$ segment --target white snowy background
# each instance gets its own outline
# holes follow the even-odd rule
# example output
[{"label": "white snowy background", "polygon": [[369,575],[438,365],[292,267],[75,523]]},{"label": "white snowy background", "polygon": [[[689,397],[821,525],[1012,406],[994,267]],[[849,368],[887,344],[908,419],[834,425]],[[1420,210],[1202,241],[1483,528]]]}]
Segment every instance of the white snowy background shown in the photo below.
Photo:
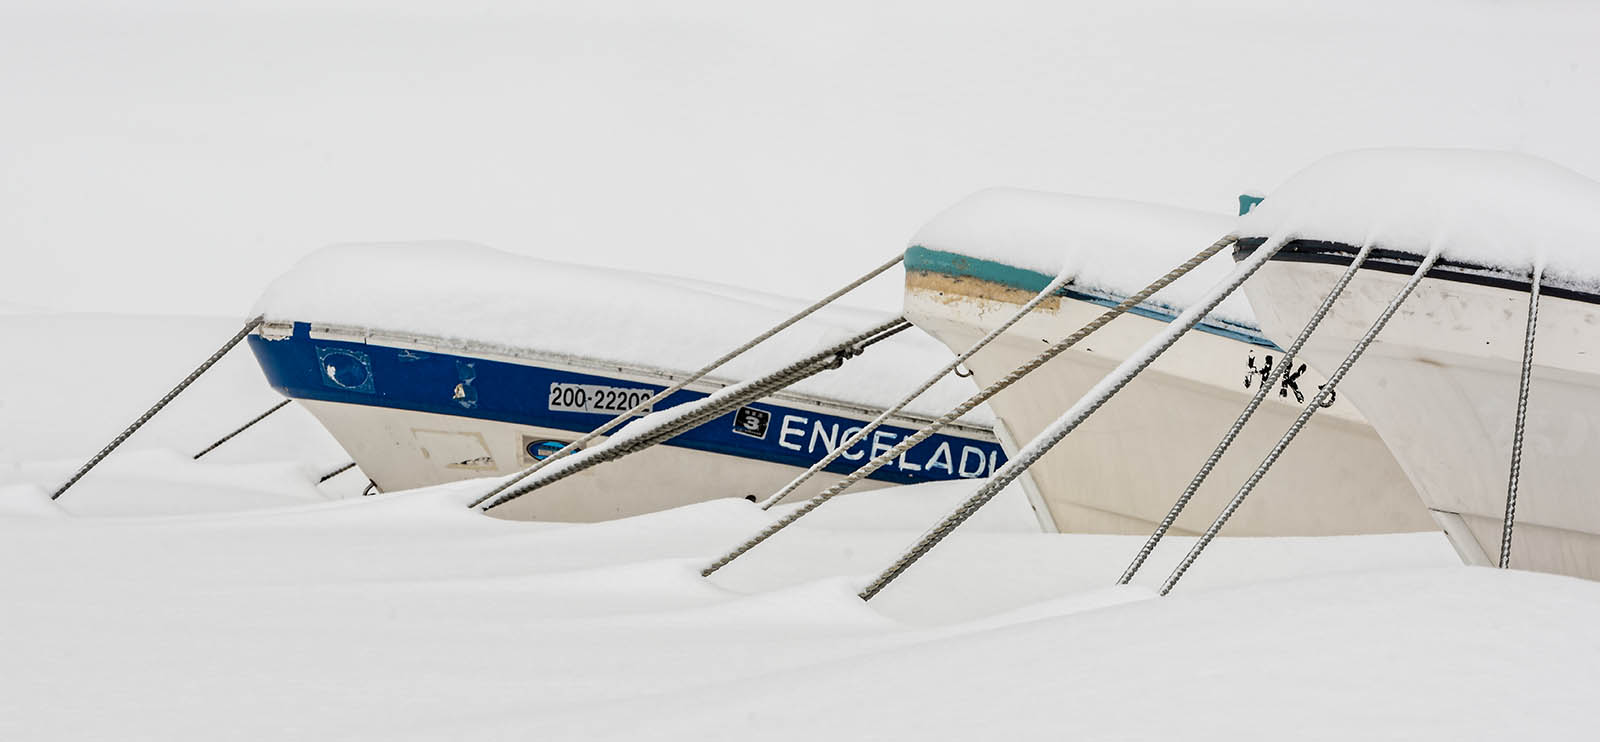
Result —
[{"label": "white snowy background", "polygon": [[[1334,151],[1367,146],[1466,146],[1522,150],[1600,176],[1600,148],[1594,147],[1600,6],[1585,3],[1398,0],[1183,2],[706,2],[269,2],[0,0],[0,298],[55,309],[243,316],[257,291],[300,256],[331,241],[460,238],[541,257],[696,276],[785,294],[817,296],[895,252],[923,221],[976,188],[1001,185],[1145,200],[1231,215],[1239,191],[1271,189],[1296,170]],[[867,297],[882,309],[898,306],[897,288],[886,283]]]},{"label": "white snowy background", "polygon": [[[1599,9],[1558,2],[1120,3],[449,3],[0,3],[0,665],[0,739],[1021,739],[1433,739],[1581,738],[1592,726],[1600,587],[1575,579],[1462,567],[1437,534],[1326,539],[1220,539],[1172,597],[1156,600],[1149,588],[1189,544],[1170,538],[1135,587],[1109,588],[1141,538],[1040,535],[1021,500],[1004,496],[868,606],[853,592],[972,485],[903,489],[843,498],[705,582],[696,567],[768,521],[745,502],[725,501],[590,526],[499,522],[463,508],[478,485],[351,499],[360,481],[311,482],[345,458],[323,431],[295,406],[198,463],[187,455],[275,400],[246,354],[235,354],[55,506],[45,494],[233,329],[266,283],[311,249],[341,240],[464,238],[531,255],[690,276],[798,296],[818,295],[898,250],[926,219],[973,190],[997,184],[1154,201],[1228,214],[1240,190],[1267,190],[1326,153],[1361,146],[1472,146],[1527,151],[1595,176]],[[884,280],[863,301],[893,310],[899,287]]]}]

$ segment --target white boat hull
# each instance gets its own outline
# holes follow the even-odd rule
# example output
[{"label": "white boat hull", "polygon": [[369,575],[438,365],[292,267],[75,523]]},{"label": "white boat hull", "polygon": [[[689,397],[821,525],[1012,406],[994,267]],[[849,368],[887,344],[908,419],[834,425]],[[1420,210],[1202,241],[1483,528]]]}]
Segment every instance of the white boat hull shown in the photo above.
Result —
[{"label": "white boat hull", "polygon": [[[314,400],[300,401],[336,437],[374,482],[401,482],[412,488],[474,478],[510,475],[535,462],[518,443],[532,439],[571,440],[572,431],[441,414]],[[717,498],[754,496],[763,499],[804,471],[801,467],[673,446],[657,446],[574,475],[489,511],[507,519],[577,522],[595,522],[648,513]],[[840,475],[822,471],[791,497],[797,502],[840,480]],[[866,479],[851,490],[867,491],[890,484]],[[493,482],[484,480],[485,492]]]},{"label": "white boat hull", "polygon": [[[1341,393],[1360,408],[1382,436],[1466,562],[1498,563],[1521,365],[1527,302],[1526,291],[1430,277],[1422,282],[1339,387]],[[1600,497],[1595,496],[1595,467],[1600,458],[1600,306],[1546,295],[1541,304],[1511,556],[1513,567],[1600,579]],[[1279,339],[1298,331],[1344,266],[1274,259],[1245,287],[1266,334]],[[1306,346],[1306,358],[1321,368],[1335,367],[1407,279],[1405,274],[1363,269]]]},{"label": "white boat hull", "polygon": [[[1274,350],[1216,334],[1194,331],[1179,340],[1165,355],[1031,468],[1034,501],[1062,532],[1145,534],[1159,523],[1245,405],[1262,376],[1255,373],[1250,389],[1244,383],[1254,356],[1257,368]],[[1231,536],[1315,536],[1436,530],[1403,472],[1373,430],[1350,403],[1340,398],[1319,413],[1227,527]],[[1014,440],[1025,444],[1120,362],[1166,326],[1163,320],[1127,313],[988,402]],[[1033,294],[988,281],[929,272],[909,272],[904,315],[957,352],[965,349],[1016,311]],[[1205,529],[1303,407],[1275,389],[1174,525],[1173,534],[1195,534]],[[980,386],[990,384],[1106,310],[1102,305],[1065,297],[1047,302],[967,363]],[[1295,381],[1308,398],[1324,380],[1309,370]],[[1002,434],[1011,456],[1017,450]]]}]

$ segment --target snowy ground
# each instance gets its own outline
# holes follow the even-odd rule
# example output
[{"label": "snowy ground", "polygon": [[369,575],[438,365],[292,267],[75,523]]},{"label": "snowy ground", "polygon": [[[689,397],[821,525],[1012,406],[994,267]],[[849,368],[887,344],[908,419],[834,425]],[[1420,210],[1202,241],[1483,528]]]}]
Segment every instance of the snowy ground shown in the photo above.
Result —
[{"label": "snowy ground", "polygon": [[[1482,738],[1578,736],[1590,727],[1600,586],[1585,581],[1459,566],[1442,538],[1431,534],[1327,539],[1221,539],[1173,596],[1157,600],[1147,587],[1109,588],[1139,539],[1038,534],[1021,498],[1003,497],[869,605],[854,590],[972,485],[904,488],[840,499],[707,581],[697,567],[771,518],[744,501],[722,501],[594,526],[517,523],[485,517],[461,506],[477,484],[366,498],[343,497],[360,482],[316,490],[314,474],[339,463],[339,452],[300,410],[274,418],[197,464],[186,454],[273,401],[244,353],[229,359],[115,458],[53,506],[44,494],[232,328],[232,321],[33,314],[0,315],[0,336],[10,348],[45,349],[0,367],[0,654],[9,670],[0,681],[0,739],[954,739],[1082,736],[1093,739]],[[1141,583],[1158,580],[1187,544],[1177,539],[1159,553]],[[107,351],[122,359],[113,375],[93,360]]]},{"label": "snowy ground", "polygon": [[[317,488],[315,478],[347,460],[311,417],[294,405],[198,463],[188,455],[276,401],[246,353],[233,355],[56,505],[45,494],[237,327],[238,320],[49,313],[58,309],[243,314],[261,286],[306,253],[331,241],[460,237],[531,255],[697,277],[815,297],[898,250],[917,225],[977,188],[1004,185],[1164,202],[1226,215],[1240,190],[1266,190],[1331,151],[1386,145],[1494,147],[1539,154],[1591,176],[1600,172],[1593,134],[1596,7],[1575,3],[1328,2],[1113,3],[1006,0],[930,9],[930,4],[833,2],[780,10],[743,3],[413,2],[211,3],[0,0],[0,248],[0,701],[0,740],[565,739],[1495,739],[1592,735],[1600,585],[1566,578],[1461,567],[1440,536],[1219,540],[1171,598],[1149,591],[1188,543],[1170,539],[1134,588],[1110,588],[1139,539],[1038,534],[1022,500],[1005,495],[869,605],[853,592],[968,490],[956,485],[844,497],[706,581],[696,568],[773,517],[735,500],[598,525],[512,524],[464,509],[472,485],[361,499],[353,472]],[[883,309],[898,306],[900,287],[884,280],[864,294]]]}]

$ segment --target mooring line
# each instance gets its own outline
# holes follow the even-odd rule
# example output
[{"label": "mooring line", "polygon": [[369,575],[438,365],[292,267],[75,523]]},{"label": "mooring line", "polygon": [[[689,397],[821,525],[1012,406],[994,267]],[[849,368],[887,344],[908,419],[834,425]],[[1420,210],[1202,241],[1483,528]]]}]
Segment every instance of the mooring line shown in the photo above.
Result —
[{"label": "mooring line", "polygon": [[1517,404],[1500,553],[1499,568],[1506,569],[1510,567],[1511,550],[1527,411],[1533,364],[1533,355],[1542,281],[1543,265],[1536,265],[1532,272]]},{"label": "mooring line", "polygon": [[234,430],[215,441],[192,456],[192,460],[197,460],[289,404],[291,400],[286,398],[282,400]]},{"label": "mooring line", "polygon": [[760,504],[761,510],[769,510],[815,475],[846,453],[851,447],[864,440],[888,420],[953,371],[958,375],[961,364],[1008,330],[1045,300],[1055,296],[1057,291],[1071,279],[1067,274],[1058,276],[1003,322],[974,344],[929,376],[924,381],[889,408],[884,410],[866,425]]},{"label": "mooring line", "polygon": [[1311,418],[1321,407],[1324,400],[1337,386],[1437,261],[1440,251],[1436,246],[1422,261],[1407,282],[1395,296],[1310,401],[1273,448],[1168,577],[1160,591],[1160,595],[1166,596],[1174,587],[1240,506]]},{"label": "mooring line", "polygon": [[217,362],[228,352],[264,322],[264,316],[259,315],[247,321],[241,329],[184,379],[85,463],[63,484],[51,496],[52,500],[60,498],[65,492],[152,418]]},{"label": "mooring line", "polygon": [[651,411],[654,405],[716,370],[728,362],[812,314],[903,261],[903,252],[857,278],[723,355],[640,403],[580,437],[553,453],[525,468],[470,503],[468,507],[477,508],[559,459],[563,458],[633,417]]},{"label": "mooring line", "polygon": [[1236,241],[1236,236],[1228,235],[1215,242],[1114,307],[1106,311],[1067,337],[1051,345],[1038,355],[1014,369],[1004,377],[973,395],[964,402],[914,433],[889,450],[875,457],[840,481],[812,498],[794,511],[776,521],[702,569],[702,576],[709,576],[822,505],[958,418],[1076,344],[1117,317],[1147,300],[1153,295]]},{"label": "mooring line", "polygon": [[1272,388],[1277,385],[1312,334],[1369,256],[1373,248],[1370,242],[1363,246],[1310,319],[1281,357],[1279,366],[1261,384],[1238,417],[1209,456],[1118,580],[1117,584],[1124,585],[1130,582],[1184,510],[1194,495],[1244,428]]},{"label": "mooring line", "polygon": [[858,594],[862,600],[869,601],[947,537],[1035,462],[1082,424],[1237,289],[1283,246],[1287,239],[1279,237],[1269,241],[1236,266],[1228,276],[1210,288],[1204,298],[1186,309],[1159,333],[1105,376],[1054,422],[1032,440],[971,496],[897,559]]},{"label": "mooring line", "polygon": [[352,461],[343,465],[320,476],[318,480],[318,484],[324,483],[344,472],[352,469],[356,467],[356,463]]},{"label": "mooring line", "polygon": [[824,371],[837,368],[847,359],[859,354],[866,348],[911,326],[904,318],[895,318],[799,361],[790,364],[761,378],[730,387],[716,394],[666,410],[662,414],[672,414],[680,407],[687,407],[677,417],[648,432],[622,442],[609,443],[569,456],[559,468],[547,470],[516,488],[504,491],[483,507],[485,511],[505,504],[535,490],[592,467],[656,445],[729,412],[787,387],[803,379]]}]

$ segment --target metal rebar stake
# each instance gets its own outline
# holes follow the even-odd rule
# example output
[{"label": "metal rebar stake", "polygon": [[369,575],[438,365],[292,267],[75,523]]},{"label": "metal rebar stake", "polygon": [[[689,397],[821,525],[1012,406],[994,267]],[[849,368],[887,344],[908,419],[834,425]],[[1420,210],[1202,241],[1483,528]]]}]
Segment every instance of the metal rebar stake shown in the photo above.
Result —
[{"label": "metal rebar stake", "polygon": [[1531,380],[1533,354],[1542,280],[1542,266],[1536,266],[1532,274],[1526,325],[1513,439],[1499,563],[1500,568],[1509,569],[1526,418]]}]

